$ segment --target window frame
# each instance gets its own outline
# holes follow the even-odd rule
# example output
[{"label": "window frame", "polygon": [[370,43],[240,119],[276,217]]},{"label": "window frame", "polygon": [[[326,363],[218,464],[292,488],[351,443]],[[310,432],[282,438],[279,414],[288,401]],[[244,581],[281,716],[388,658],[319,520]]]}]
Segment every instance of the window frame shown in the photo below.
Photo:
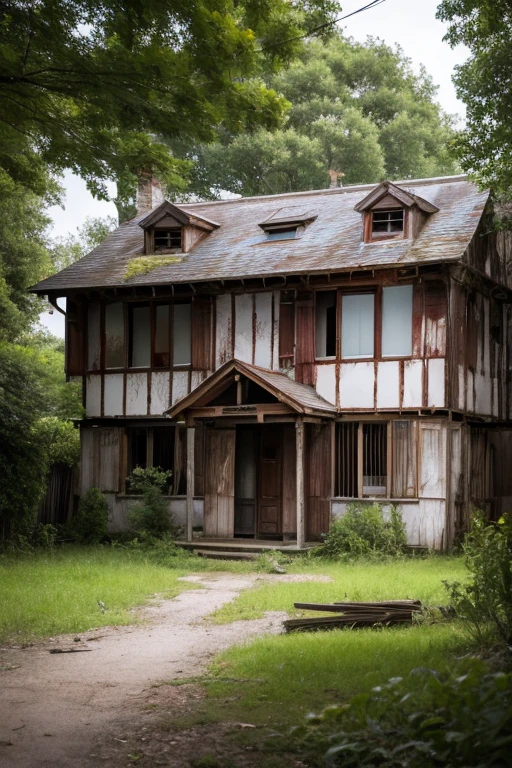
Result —
[{"label": "window frame", "polygon": [[[398,239],[407,239],[409,226],[409,210],[405,207],[397,205],[396,207],[390,206],[382,209],[378,208],[365,211],[363,225],[363,239],[364,243],[376,243],[389,240]],[[403,230],[396,232],[387,232],[377,233],[373,231],[373,219],[374,213],[391,213],[403,210]]]}]

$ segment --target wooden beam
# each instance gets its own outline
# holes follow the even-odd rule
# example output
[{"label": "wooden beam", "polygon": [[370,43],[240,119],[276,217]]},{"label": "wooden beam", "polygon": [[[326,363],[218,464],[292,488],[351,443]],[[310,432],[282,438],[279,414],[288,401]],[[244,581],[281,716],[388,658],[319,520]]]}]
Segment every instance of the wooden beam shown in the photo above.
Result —
[{"label": "wooden beam", "polygon": [[187,542],[192,542],[193,536],[193,504],[194,498],[195,454],[194,450],[195,444],[195,427],[187,427],[187,486],[186,509],[186,528]]},{"label": "wooden beam", "polygon": [[304,475],[304,425],[302,419],[298,419],[296,423],[296,473],[297,491],[296,495],[297,513],[297,547],[300,548],[304,547],[305,541],[305,517],[304,513],[305,505],[305,500],[304,496],[305,492]]}]

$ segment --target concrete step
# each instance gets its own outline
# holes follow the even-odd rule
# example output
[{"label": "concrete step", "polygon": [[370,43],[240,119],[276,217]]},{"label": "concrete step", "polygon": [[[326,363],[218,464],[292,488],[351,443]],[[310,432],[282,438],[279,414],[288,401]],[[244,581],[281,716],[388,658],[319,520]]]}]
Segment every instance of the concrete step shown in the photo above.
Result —
[{"label": "concrete step", "polygon": [[241,552],[235,551],[217,550],[209,549],[210,550],[195,549],[196,553],[201,557],[218,560],[243,561],[247,561],[256,560],[258,557],[258,553]]},{"label": "concrete step", "polygon": [[217,551],[226,552],[247,553],[256,554],[276,550],[284,554],[295,554],[306,551],[314,546],[314,544],[306,544],[303,549],[298,549],[295,542],[287,543],[280,541],[244,540],[243,539],[226,541],[204,540],[199,539],[192,542],[188,542],[177,540],[176,545],[186,549],[191,549],[212,552]]}]

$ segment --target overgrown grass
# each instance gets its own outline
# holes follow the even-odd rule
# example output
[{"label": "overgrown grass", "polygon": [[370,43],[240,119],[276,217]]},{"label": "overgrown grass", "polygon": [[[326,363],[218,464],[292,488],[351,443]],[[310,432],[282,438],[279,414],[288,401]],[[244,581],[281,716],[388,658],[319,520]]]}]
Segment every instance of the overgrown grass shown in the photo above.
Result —
[{"label": "overgrown grass", "polygon": [[[191,586],[177,580],[190,571],[185,564],[175,570],[153,562],[142,553],[127,551],[121,548],[70,546],[61,549],[40,551],[34,554],[20,555],[3,555],[0,560],[0,643],[23,643],[61,633],[79,632],[107,625],[124,625],[132,623],[137,619],[128,610],[144,603],[153,596],[172,597]],[[107,606],[103,613],[98,601]]]},{"label": "overgrown grass", "polygon": [[347,700],[352,695],[368,691],[392,677],[405,675],[416,667],[429,667],[444,670],[453,664],[453,655],[464,648],[464,639],[456,624],[438,624],[429,626],[397,627],[385,629],[346,630],[263,637],[244,646],[236,646],[217,656],[206,683],[208,695],[201,717],[215,721],[238,721],[277,727],[300,723],[305,714],[319,710],[331,703]]},{"label": "overgrown grass", "polygon": [[217,623],[226,623],[239,619],[261,618],[266,611],[286,611],[293,615],[297,613],[292,606],[294,602],[372,601],[396,599],[418,599],[428,605],[443,605],[449,601],[441,580],[463,581],[468,577],[462,557],[432,556],[427,558],[387,560],[379,562],[361,561],[350,563],[339,563],[323,560],[299,560],[287,566],[289,572],[309,573],[313,576],[321,575],[331,578],[331,582],[286,582],[277,575],[271,583],[267,582],[256,589],[243,592],[238,598],[215,612],[212,618]]}]

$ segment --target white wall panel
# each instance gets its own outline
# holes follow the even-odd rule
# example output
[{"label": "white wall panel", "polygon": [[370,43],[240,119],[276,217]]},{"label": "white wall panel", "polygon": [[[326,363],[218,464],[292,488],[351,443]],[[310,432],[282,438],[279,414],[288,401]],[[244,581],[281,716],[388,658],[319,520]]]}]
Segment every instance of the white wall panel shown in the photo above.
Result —
[{"label": "white wall panel", "polygon": [[273,344],[273,353],[272,368],[275,370],[279,370],[279,328],[280,306],[280,292],[277,291],[273,293],[274,310]]},{"label": "white wall panel", "polygon": [[170,407],[169,390],[170,376],[169,372],[164,371],[162,372],[153,372],[151,379],[151,396],[150,413],[153,415],[160,415]]},{"label": "white wall panel", "polygon": [[446,427],[435,423],[421,422],[420,427],[421,462],[419,497],[442,499],[446,498]]},{"label": "white wall panel", "polygon": [[126,395],[126,415],[147,415],[147,410],[148,384],[147,379],[147,373],[134,373],[132,374],[127,374]]},{"label": "white wall panel", "polygon": [[458,407],[463,410],[465,410],[466,404],[466,398],[465,369],[465,365],[458,365]]},{"label": "white wall panel", "polygon": [[340,367],[340,408],[374,408],[374,366],[373,362],[361,362],[359,363],[343,363]]},{"label": "white wall panel", "polygon": [[188,394],[188,383],[189,375],[188,371],[173,371],[172,396],[172,404],[176,403],[179,400],[184,397]]},{"label": "white wall panel", "polygon": [[201,384],[205,377],[204,372],[202,371],[191,371],[191,392]]},{"label": "white wall panel", "polygon": [[233,357],[232,346],[232,304],[231,295],[222,295],[217,297],[216,302],[216,318],[215,322],[216,334],[216,369],[225,363]]},{"label": "white wall panel", "polygon": [[475,378],[475,389],[476,401],[474,410],[476,414],[485,415],[491,415],[491,390],[492,384],[491,379],[477,372],[474,374]]},{"label": "white wall panel", "polygon": [[378,366],[377,381],[377,408],[383,409],[386,408],[398,408],[400,404],[399,399],[400,382],[399,381],[399,361],[390,361],[388,362],[379,362]]},{"label": "white wall panel", "polygon": [[316,389],[319,395],[329,402],[329,403],[336,404],[336,364],[329,365],[325,365],[320,365],[316,367]]},{"label": "white wall panel", "polygon": [[123,384],[124,378],[123,374],[106,374],[104,377],[104,416],[116,416],[123,415]]},{"label": "white wall panel", "polygon": [[255,331],[255,355],[254,364],[268,369],[272,367],[272,293],[255,293],[256,322]]},{"label": "white wall panel", "polygon": [[88,375],[86,381],[86,413],[87,417],[97,417],[101,416],[101,375]]},{"label": "white wall panel", "polygon": [[244,362],[252,363],[253,316],[253,298],[252,294],[242,294],[235,297],[235,358]]},{"label": "white wall panel", "polygon": [[444,358],[433,358],[428,360],[428,407],[445,408],[445,362]]},{"label": "white wall panel", "polygon": [[421,408],[423,404],[423,367],[424,365],[422,360],[409,360],[404,362],[404,387],[402,408]]}]

